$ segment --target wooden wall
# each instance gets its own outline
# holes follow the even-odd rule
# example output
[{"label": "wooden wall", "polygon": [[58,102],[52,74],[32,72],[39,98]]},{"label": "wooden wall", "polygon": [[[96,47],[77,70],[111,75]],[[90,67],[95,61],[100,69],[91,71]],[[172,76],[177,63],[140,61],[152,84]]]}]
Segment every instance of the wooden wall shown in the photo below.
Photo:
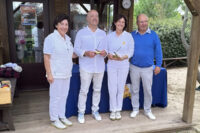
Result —
[{"label": "wooden wall", "polygon": [[70,0],[49,0],[49,5],[50,21],[50,27],[51,25],[50,31],[54,31],[53,30],[52,26],[55,18],[58,14],[64,13],[70,16]]},{"label": "wooden wall", "polygon": [[55,0],[55,15],[57,15],[61,13],[64,13],[68,14],[67,10],[68,11],[67,9],[68,1],[69,0]]},{"label": "wooden wall", "polygon": [[6,6],[6,0],[0,0],[0,19],[1,17],[0,26],[0,64],[7,62],[10,60],[9,51],[8,35],[7,21]]},{"label": "wooden wall", "polygon": [[123,8],[122,5],[122,0],[118,0],[118,4],[117,2],[118,6],[117,4],[118,8],[117,12],[126,16],[128,22],[127,31],[130,32],[133,30],[133,20],[134,6],[134,0],[131,0],[132,2],[131,8],[129,9],[128,10]]}]

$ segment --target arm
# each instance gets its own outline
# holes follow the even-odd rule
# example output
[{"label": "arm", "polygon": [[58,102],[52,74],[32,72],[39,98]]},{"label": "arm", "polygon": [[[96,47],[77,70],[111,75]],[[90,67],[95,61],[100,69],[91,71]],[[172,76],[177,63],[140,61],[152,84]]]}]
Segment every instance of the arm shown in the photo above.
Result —
[{"label": "arm", "polygon": [[50,57],[52,57],[48,54],[44,54],[44,64],[46,72],[48,82],[51,83],[53,83],[53,79],[54,80],[51,72],[50,63]]},{"label": "arm", "polygon": [[114,60],[114,58],[111,51],[110,52],[109,41],[108,42],[110,34],[108,34],[105,38],[106,49],[107,51],[107,56],[109,60]]},{"label": "arm", "polygon": [[107,42],[106,35],[105,33],[104,39],[102,41],[102,45],[103,47],[100,54],[101,56],[106,57],[108,55],[107,48]]},{"label": "arm", "polygon": [[128,58],[131,58],[133,56],[134,52],[134,40],[131,34],[129,34],[129,40],[128,44],[129,42],[128,49]]},{"label": "arm", "polygon": [[156,66],[154,71],[155,75],[159,74],[160,72],[160,68],[162,64],[162,57],[163,59],[162,54],[162,50],[160,40],[157,34],[156,33],[155,44],[156,42],[155,48],[155,52]]},{"label": "arm", "polygon": [[77,53],[73,53],[72,57],[73,59],[79,57],[75,54]]},{"label": "arm", "polygon": [[51,53],[52,55],[53,51],[54,48],[52,43],[55,42],[50,38],[52,37],[47,37],[46,39],[45,37],[44,46],[43,52],[44,54],[44,64],[46,72],[47,79],[49,83],[53,83],[53,79],[54,81],[53,76],[51,70],[50,63]]},{"label": "arm", "polygon": [[75,42],[74,45],[75,43],[74,47],[74,51],[77,56],[82,57],[87,56],[91,58],[92,58],[96,55],[94,51],[86,51],[82,49],[81,44],[82,46],[81,38],[81,34],[79,31],[76,36]]},{"label": "arm", "polygon": [[76,36],[74,46],[74,52],[75,52],[77,56],[82,57],[84,56],[85,50],[81,49],[81,43],[82,45],[81,41],[81,37],[80,33],[81,35],[80,31],[79,31]]}]

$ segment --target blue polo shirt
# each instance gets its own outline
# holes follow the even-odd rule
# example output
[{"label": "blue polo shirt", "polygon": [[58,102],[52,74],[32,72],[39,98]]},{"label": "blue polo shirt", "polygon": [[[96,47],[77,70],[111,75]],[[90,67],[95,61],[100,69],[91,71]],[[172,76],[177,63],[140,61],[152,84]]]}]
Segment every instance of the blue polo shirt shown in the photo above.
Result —
[{"label": "blue polo shirt", "polygon": [[131,33],[135,43],[134,51],[134,55],[133,56],[131,59],[131,64],[140,67],[149,67],[153,65],[154,65],[154,58],[156,61],[156,66],[157,66],[161,67],[162,63],[162,52],[160,40],[157,34],[152,30],[148,29],[145,34],[141,34],[137,31],[139,30],[134,31]]}]

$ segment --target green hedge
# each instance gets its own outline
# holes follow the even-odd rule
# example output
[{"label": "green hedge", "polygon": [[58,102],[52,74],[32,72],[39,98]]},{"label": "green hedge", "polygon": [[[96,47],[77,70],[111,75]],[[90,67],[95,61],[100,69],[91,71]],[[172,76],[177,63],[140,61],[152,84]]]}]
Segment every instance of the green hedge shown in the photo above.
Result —
[{"label": "green hedge", "polygon": [[[153,21],[153,22],[150,23],[150,28],[155,31],[159,36],[161,41],[163,53],[163,58],[170,58],[181,57],[185,57],[187,55],[186,52],[186,51],[182,44],[181,37],[181,28],[182,24],[180,23],[174,23],[174,21],[166,21],[161,23]],[[189,32],[186,32],[185,34],[187,42],[188,42],[189,38]]]}]

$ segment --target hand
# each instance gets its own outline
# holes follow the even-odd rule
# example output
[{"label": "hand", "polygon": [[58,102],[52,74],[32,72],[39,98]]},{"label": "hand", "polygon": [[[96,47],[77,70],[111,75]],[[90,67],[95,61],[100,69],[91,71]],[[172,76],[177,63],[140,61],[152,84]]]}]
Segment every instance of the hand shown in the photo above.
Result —
[{"label": "hand", "polygon": [[96,53],[92,51],[86,51],[84,54],[84,55],[89,57],[92,58],[96,55]]},{"label": "hand", "polygon": [[108,55],[108,59],[113,60],[114,60],[114,59],[113,55],[109,53]]},{"label": "hand", "polygon": [[107,51],[104,50],[100,51],[100,55],[104,57],[105,57],[107,53],[105,52]]},{"label": "hand", "polygon": [[50,84],[53,83],[54,79],[51,73],[49,74],[47,74],[47,79]]},{"label": "hand", "polygon": [[77,58],[78,56],[74,53],[73,52],[72,58]]},{"label": "hand", "polygon": [[154,70],[154,74],[156,75],[160,73],[160,67],[156,66]]},{"label": "hand", "polygon": [[127,57],[129,56],[125,55],[121,57],[117,57],[117,60],[122,61],[129,58]]}]

